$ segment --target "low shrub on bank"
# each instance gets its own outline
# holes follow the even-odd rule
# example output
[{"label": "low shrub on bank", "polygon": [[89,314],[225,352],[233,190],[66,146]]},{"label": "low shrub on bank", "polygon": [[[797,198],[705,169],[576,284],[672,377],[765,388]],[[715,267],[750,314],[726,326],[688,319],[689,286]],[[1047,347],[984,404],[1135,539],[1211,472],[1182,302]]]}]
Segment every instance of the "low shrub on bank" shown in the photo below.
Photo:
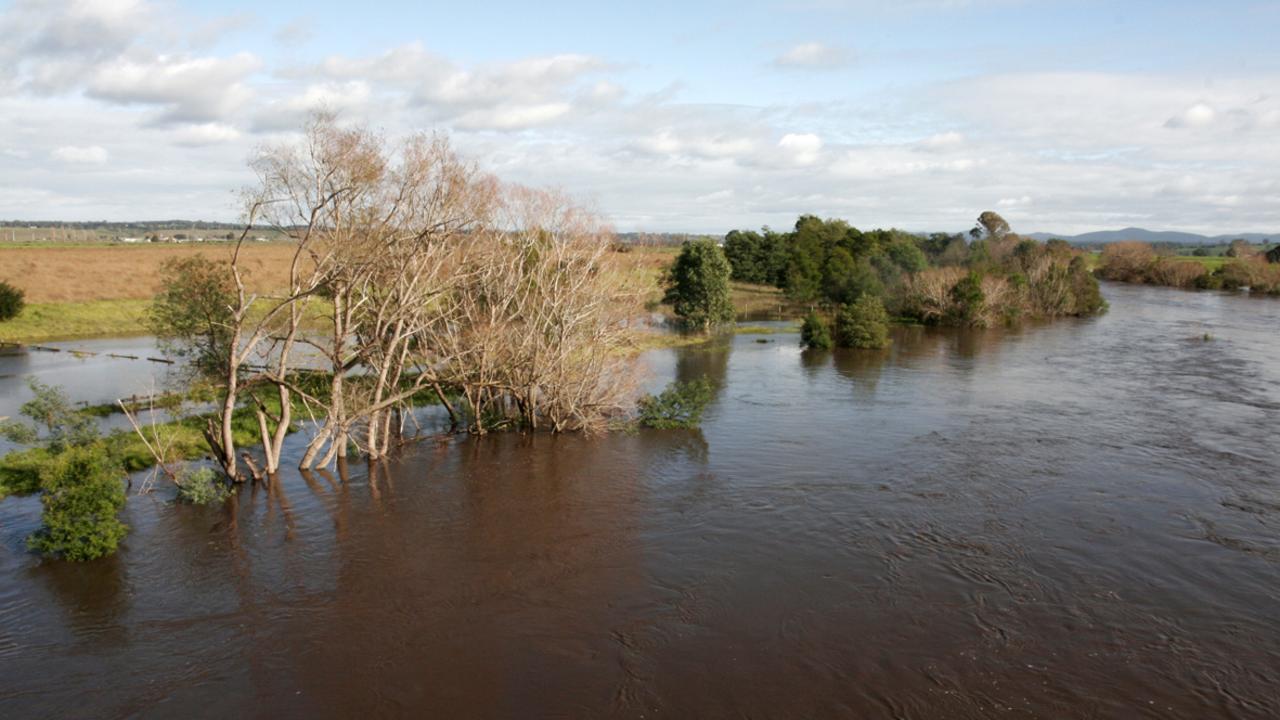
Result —
[{"label": "low shrub on bank", "polygon": [[21,313],[25,306],[25,296],[23,291],[5,282],[0,281],[0,323],[16,317]]},{"label": "low shrub on bank", "polygon": [[1118,242],[1106,246],[1101,253],[1098,274],[1108,280],[1192,289],[1233,290],[1248,288],[1255,293],[1280,294],[1280,265],[1268,263],[1263,255],[1242,253],[1215,268],[1195,260],[1160,256],[1150,244],[1139,242]]}]

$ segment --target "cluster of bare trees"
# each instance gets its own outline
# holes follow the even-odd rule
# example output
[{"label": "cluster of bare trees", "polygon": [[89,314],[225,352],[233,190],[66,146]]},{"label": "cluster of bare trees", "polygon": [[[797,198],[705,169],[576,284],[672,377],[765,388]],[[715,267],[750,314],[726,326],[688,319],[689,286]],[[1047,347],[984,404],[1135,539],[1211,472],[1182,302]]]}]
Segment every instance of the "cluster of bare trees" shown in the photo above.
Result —
[{"label": "cluster of bare trees", "polygon": [[[198,323],[196,332],[170,331],[171,338],[213,349],[212,369],[223,397],[205,436],[228,477],[241,480],[241,459],[254,475],[276,473],[297,406],[315,428],[299,465],[326,465],[355,447],[372,459],[386,455],[403,429],[415,398],[430,393],[445,407],[455,427],[479,433],[510,426],[559,431],[597,429],[629,402],[632,387],[624,346],[640,294],[610,257],[611,232],[595,215],[558,193],[504,184],[456,156],[445,137],[418,135],[395,147],[368,129],[342,127],[330,116],[318,116],[307,126],[302,142],[268,147],[251,163],[260,181],[245,197],[247,224],[227,263],[219,266],[225,281],[215,322]],[[294,244],[288,287],[271,296],[248,292],[240,250],[251,229],[268,225],[287,235]],[[246,405],[256,416],[265,467],[259,468],[247,451],[237,455],[234,424]]]}]

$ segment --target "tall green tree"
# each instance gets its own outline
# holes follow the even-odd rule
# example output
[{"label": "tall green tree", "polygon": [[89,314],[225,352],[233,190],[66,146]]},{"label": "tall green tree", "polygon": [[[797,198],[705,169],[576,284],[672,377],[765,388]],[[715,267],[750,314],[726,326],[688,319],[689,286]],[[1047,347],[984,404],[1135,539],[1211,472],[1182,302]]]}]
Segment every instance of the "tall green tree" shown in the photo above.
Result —
[{"label": "tall green tree", "polygon": [[735,314],[731,298],[731,267],[722,250],[712,240],[703,240],[685,242],[681,251],[666,275],[664,302],[672,305],[677,316],[686,327],[705,331],[714,326],[733,321]]},{"label": "tall green tree", "polygon": [[167,260],[161,268],[166,283],[153,302],[148,319],[149,326],[167,352],[188,357],[192,368],[200,374],[214,376],[223,375],[231,348],[233,309],[236,304],[236,287],[226,264],[209,260],[202,255]]}]

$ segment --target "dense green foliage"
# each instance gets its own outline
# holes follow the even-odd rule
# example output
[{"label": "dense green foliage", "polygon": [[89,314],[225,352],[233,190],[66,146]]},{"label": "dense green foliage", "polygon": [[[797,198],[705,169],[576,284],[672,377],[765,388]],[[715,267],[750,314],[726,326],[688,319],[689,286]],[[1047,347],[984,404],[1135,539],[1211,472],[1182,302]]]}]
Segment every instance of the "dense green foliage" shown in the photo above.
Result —
[{"label": "dense green foliage", "polygon": [[697,427],[707,406],[714,398],[714,386],[708,378],[702,378],[694,381],[672,383],[658,395],[647,395],[638,401],[639,421],[640,426],[656,429],[687,429]]},{"label": "dense green foliage", "polygon": [[230,495],[231,491],[225,480],[211,469],[206,467],[184,474],[178,481],[178,501],[198,505],[218,504],[225,501]]},{"label": "dense green foliage", "polygon": [[5,282],[0,281],[0,323],[18,316],[25,307],[25,296],[23,291]]},{"label": "dense green foliage", "polygon": [[833,343],[830,330],[826,322],[815,311],[811,311],[805,318],[801,327],[801,346],[807,349],[820,350],[828,350],[833,347]]},{"label": "dense green foliage", "polygon": [[732,279],[740,282],[779,286],[783,283],[788,263],[788,257],[786,236],[767,229],[762,232],[732,230],[725,237],[723,250],[732,267]]},{"label": "dense green foliage", "polygon": [[28,546],[41,553],[75,561],[91,560],[113,553],[129,529],[117,517],[125,502],[124,476],[119,466],[102,447],[79,446],[66,449],[41,471],[42,528],[28,538]]},{"label": "dense green foliage", "polygon": [[154,300],[147,323],[167,353],[190,357],[190,367],[199,374],[218,375],[223,374],[231,341],[232,309],[235,305],[236,289],[224,264],[211,261],[201,255],[172,259],[163,263],[162,272],[168,280]]},{"label": "dense green foliage", "polygon": [[953,285],[950,291],[951,307],[950,319],[953,325],[974,325],[978,323],[985,300],[985,295],[982,288],[982,274],[975,270],[969,273]]},{"label": "dense green foliage", "polygon": [[41,471],[52,462],[55,457],[45,448],[37,447],[24,450],[11,451],[0,458],[0,498],[9,495],[26,495],[39,491]]},{"label": "dense green foliage", "polygon": [[745,282],[770,283],[782,289],[793,301],[822,306],[830,310],[855,303],[864,296],[879,298],[889,314],[925,322],[984,326],[1029,317],[1096,314],[1105,308],[1096,283],[1079,251],[1060,241],[1041,242],[1016,235],[998,213],[984,212],[969,235],[937,233],[925,237],[891,229],[862,231],[841,220],[824,220],[811,215],[801,216],[790,233],[733,231],[725,237],[725,254],[733,265],[732,278]]},{"label": "dense green foliage", "polygon": [[666,274],[664,302],[672,305],[676,315],[685,327],[704,330],[734,320],[735,314],[732,302],[730,282],[731,266],[724,253],[713,241],[704,239],[684,243],[680,253]]},{"label": "dense green foliage", "polygon": [[867,349],[879,349],[888,347],[891,342],[889,335],[889,318],[881,299],[868,293],[852,304],[843,306],[837,314],[835,323],[837,344],[841,347]]},{"label": "dense green foliage", "polygon": [[112,445],[101,440],[92,417],[75,410],[61,389],[30,380],[29,385],[35,397],[22,405],[20,413],[32,422],[7,421],[0,431],[9,440],[34,447],[27,450],[8,453],[0,462],[0,486],[4,491],[23,494],[41,491],[42,527],[27,539],[29,547],[44,554],[75,560],[88,560],[112,553],[128,528],[116,518],[125,501],[123,465]]}]

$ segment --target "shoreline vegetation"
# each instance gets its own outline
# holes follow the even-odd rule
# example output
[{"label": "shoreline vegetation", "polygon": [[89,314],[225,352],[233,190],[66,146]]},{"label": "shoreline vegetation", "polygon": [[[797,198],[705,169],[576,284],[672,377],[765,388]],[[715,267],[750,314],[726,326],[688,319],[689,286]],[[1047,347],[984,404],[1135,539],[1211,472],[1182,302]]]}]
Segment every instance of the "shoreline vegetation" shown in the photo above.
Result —
[{"label": "shoreline vegetation", "polygon": [[1148,243],[1130,241],[1105,245],[1097,259],[1097,274],[1104,279],[1120,282],[1165,286],[1191,290],[1224,290],[1233,291],[1247,289],[1253,294],[1280,296],[1280,252],[1274,250],[1264,253],[1247,245],[1232,247],[1230,256],[1210,257],[1176,256],[1161,252]]},{"label": "shoreline vegetation", "polygon": [[989,210],[981,214],[969,235],[938,233],[925,237],[894,229],[862,231],[843,220],[801,216],[790,232],[735,230],[727,234],[723,246],[735,281],[775,286],[795,305],[808,311],[806,322],[815,338],[823,338],[819,327],[842,319],[846,328],[858,327],[856,347],[880,346],[878,325],[888,323],[888,317],[923,324],[984,327],[1065,316],[1091,316],[1107,309],[1085,252],[1062,241],[1041,242],[1014,233],[1006,220]]}]

